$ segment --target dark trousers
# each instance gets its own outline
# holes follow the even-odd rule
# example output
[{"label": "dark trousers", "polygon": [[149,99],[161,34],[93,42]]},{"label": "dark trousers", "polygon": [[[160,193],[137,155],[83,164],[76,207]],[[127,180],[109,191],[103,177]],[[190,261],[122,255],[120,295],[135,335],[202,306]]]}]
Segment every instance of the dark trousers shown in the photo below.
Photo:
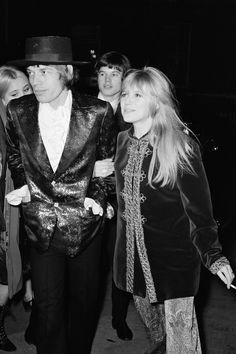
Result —
[{"label": "dark trousers", "polygon": [[101,235],[97,235],[93,241],[83,253],[73,258],[65,255],[65,252],[52,245],[46,252],[42,253],[38,252],[33,246],[31,250],[31,257],[32,277],[35,301],[34,314],[34,328],[36,340],[37,354],[90,354],[99,315],[99,289],[100,267],[101,243]]},{"label": "dark trousers", "polygon": [[[112,298],[112,318],[114,322],[120,323],[125,321],[127,316],[129,302],[132,297],[130,293],[124,291],[117,288],[112,278],[112,290],[111,294]],[[116,238],[116,216],[110,220],[107,220],[105,224],[104,237],[105,249],[105,253],[103,257],[107,260],[108,266],[109,268],[113,269],[113,260]]]},{"label": "dark trousers", "polygon": [[116,286],[113,280],[112,281],[112,318],[115,323],[121,323],[125,321],[126,321],[127,314],[128,310],[128,306],[131,298],[131,294],[124,291],[116,287]]}]

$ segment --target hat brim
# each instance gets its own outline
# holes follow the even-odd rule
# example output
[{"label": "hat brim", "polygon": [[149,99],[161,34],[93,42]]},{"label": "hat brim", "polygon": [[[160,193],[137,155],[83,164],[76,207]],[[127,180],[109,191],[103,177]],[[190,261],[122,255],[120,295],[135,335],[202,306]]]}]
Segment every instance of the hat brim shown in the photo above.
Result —
[{"label": "hat brim", "polygon": [[12,60],[7,62],[7,64],[12,65],[19,66],[23,66],[28,67],[26,66],[41,65],[75,65],[82,66],[87,65],[92,63],[89,61],[45,61],[31,60],[27,60],[23,59],[21,60]]}]

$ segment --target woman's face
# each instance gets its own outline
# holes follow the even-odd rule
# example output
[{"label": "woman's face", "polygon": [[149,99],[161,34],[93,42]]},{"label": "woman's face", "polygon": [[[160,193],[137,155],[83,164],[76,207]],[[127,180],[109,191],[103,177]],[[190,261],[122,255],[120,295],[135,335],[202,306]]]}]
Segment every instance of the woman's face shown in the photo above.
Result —
[{"label": "woman's face", "polygon": [[32,89],[30,85],[26,75],[23,73],[19,72],[18,76],[16,79],[12,79],[10,83],[7,91],[2,99],[4,105],[6,106],[10,100],[20,97],[24,95],[30,94],[32,93]]},{"label": "woman's face", "polygon": [[136,123],[144,123],[144,125],[146,121],[150,119],[150,100],[149,95],[136,86],[126,86],[122,92],[120,101],[121,105],[121,109],[124,120],[127,122],[135,124]]}]

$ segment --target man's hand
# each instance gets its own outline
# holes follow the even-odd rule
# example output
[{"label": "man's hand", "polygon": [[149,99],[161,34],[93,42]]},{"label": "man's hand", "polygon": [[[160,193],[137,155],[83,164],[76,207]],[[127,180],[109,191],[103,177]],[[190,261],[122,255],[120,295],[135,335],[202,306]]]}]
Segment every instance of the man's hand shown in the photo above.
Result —
[{"label": "man's hand", "polygon": [[102,216],[103,214],[103,208],[97,203],[92,199],[90,198],[85,198],[84,202],[84,206],[86,210],[90,210],[88,209],[91,208],[94,215],[98,215]]},{"label": "man's hand", "polygon": [[114,163],[112,160],[112,158],[106,158],[108,159],[100,160],[96,161],[94,166],[93,177],[106,177],[110,175],[114,172]]},{"label": "man's hand", "polygon": [[20,188],[12,191],[5,196],[9,204],[15,206],[21,204],[23,201],[23,203],[27,203],[31,201],[31,198],[29,189],[27,185],[25,185]]},{"label": "man's hand", "polygon": [[114,209],[110,203],[107,203],[106,214],[106,218],[108,219],[112,219],[114,217],[115,213]]}]

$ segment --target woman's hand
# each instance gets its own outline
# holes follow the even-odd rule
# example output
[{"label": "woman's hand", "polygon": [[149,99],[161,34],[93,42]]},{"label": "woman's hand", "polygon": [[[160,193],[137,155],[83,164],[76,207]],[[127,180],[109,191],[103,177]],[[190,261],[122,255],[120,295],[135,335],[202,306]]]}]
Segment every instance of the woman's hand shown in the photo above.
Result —
[{"label": "woman's hand", "polygon": [[228,289],[230,289],[230,286],[235,276],[232,269],[230,265],[224,265],[217,273],[217,274],[222,281],[226,284]]},{"label": "woman's hand", "polygon": [[93,177],[106,177],[110,175],[114,172],[114,163],[112,160],[112,158],[106,158],[108,159],[100,160],[96,161],[94,166]]},{"label": "woman's hand", "polygon": [[91,208],[94,215],[98,215],[102,216],[103,214],[103,208],[91,198],[87,198],[87,196],[84,201],[84,206],[86,210],[89,210]]}]

